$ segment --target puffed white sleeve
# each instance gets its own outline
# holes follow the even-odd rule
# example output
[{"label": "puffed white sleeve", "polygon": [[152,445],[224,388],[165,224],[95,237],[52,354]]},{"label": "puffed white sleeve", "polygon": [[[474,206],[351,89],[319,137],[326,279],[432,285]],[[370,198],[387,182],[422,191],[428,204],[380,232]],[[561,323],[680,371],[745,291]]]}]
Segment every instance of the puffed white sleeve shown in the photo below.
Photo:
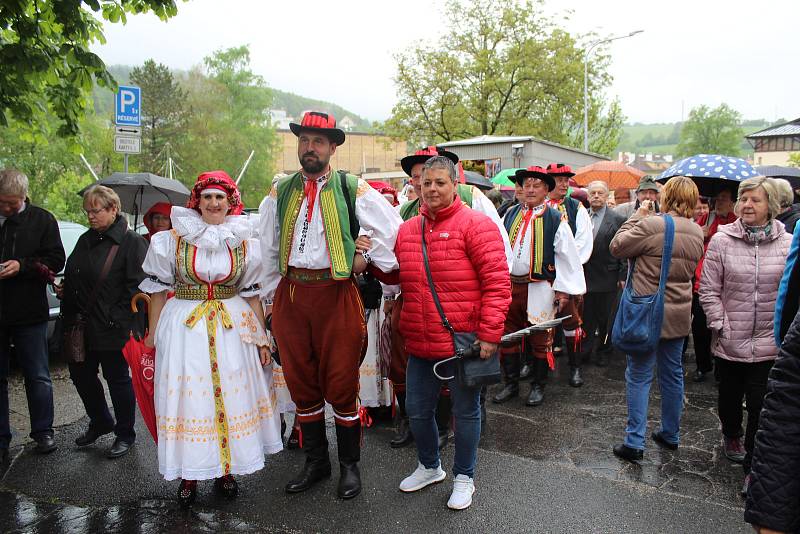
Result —
[{"label": "puffed white sleeve", "polygon": [[271,302],[280,279],[279,262],[279,224],[277,210],[277,187],[273,185],[269,195],[264,198],[259,208],[260,221],[259,226],[260,253],[262,263],[263,283],[262,295],[269,305]]},{"label": "puffed white sleeve", "polygon": [[586,293],[586,288],[583,268],[579,258],[577,246],[568,223],[562,220],[556,233],[554,243],[556,278],[553,284],[553,290],[562,292],[571,295],[581,295]]},{"label": "puffed white sleeve", "polygon": [[264,291],[264,267],[260,241],[256,239],[246,239],[246,249],[245,270],[243,275],[238,284],[239,292],[240,296],[245,297],[262,296]]},{"label": "puffed white sleeve", "polygon": [[593,235],[591,220],[588,211],[580,204],[576,216],[576,230],[575,239],[581,264],[588,262],[592,254],[594,234]]},{"label": "puffed white sleeve", "polygon": [[355,207],[355,214],[361,229],[360,233],[369,235],[372,242],[372,247],[368,252],[371,262],[382,271],[388,273],[399,267],[394,251],[395,244],[400,225],[404,222],[399,214],[387,200],[364,180],[359,178]]},{"label": "puffed white sleeve", "polygon": [[139,289],[143,292],[152,294],[173,289],[175,281],[175,250],[176,244],[175,239],[171,231],[163,231],[155,234],[151,237],[150,244],[142,268],[146,276],[139,285]]},{"label": "puffed white sleeve", "polygon": [[499,216],[497,211],[494,205],[484,193],[477,188],[473,186],[472,208],[475,210],[488,216],[497,227],[500,232],[504,244],[504,248],[510,273],[513,264],[513,255],[508,234],[502,220]]}]

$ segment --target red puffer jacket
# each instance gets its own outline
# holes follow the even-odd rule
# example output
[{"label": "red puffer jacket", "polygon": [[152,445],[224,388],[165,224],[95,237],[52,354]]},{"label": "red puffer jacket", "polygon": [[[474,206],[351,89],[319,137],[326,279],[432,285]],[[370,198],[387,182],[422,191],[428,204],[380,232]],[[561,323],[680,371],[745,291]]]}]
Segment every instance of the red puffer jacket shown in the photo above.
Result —
[{"label": "red puffer jacket", "polygon": [[409,354],[428,359],[444,359],[455,354],[451,335],[443,326],[429,288],[424,267],[421,240],[421,218],[425,217],[426,243],[431,271],[437,292],[446,316],[456,332],[476,332],[479,340],[498,344],[503,333],[504,323],[511,299],[510,277],[502,239],[498,229],[490,218],[455,201],[452,205],[439,211],[434,221],[424,205],[421,209],[421,214],[405,222],[400,228],[395,249],[400,268],[399,277],[404,301],[400,330],[405,339],[406,350]]}]

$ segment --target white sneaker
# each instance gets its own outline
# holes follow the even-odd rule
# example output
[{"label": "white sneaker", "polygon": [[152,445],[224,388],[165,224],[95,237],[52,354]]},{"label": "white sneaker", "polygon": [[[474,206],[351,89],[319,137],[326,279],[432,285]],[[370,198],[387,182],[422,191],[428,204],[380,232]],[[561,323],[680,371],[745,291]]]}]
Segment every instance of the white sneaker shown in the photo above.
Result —
[{"label": "white sneaker", "polygon": [[456,510],[460,510],[468,508],[472,503],[472,496],[475,491],[474,480],[465,475],[459,474],[454,480],[453,490],[447,504],[448,508]]},{"label": "white sneaker", "polygon": [[425,468],[423,464],[419,463],[415,471],[409,476],[404,479],[399,485],[399,489],[404,492],[414,492],[424,488],[432,484],[440,482],[445,479],[446,474],[440,466],[431,469]]}]

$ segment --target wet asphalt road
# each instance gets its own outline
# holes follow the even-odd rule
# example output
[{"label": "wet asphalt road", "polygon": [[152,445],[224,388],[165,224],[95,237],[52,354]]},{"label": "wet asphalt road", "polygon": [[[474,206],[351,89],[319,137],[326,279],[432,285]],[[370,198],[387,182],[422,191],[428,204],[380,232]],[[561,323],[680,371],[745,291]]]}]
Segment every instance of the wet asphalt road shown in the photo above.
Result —
[{"label": "wet asphalt road", "polygon": [[[139,438],[130,455],[112,462],[102,455],[113,439],[106,437],[87,449],[77,450],[72,442],[86,424],[85,418],[57,429],[58,452],[42,457],[32,453],[30,444],[12,449],[13,461],[0,482],[0,532],[380,532],[668,532],[729,533],[753,531],[742,521],[743,502],[737,493],[742,481],[741,467],[729,463],[722,454],[715,411],[716,391],[713,383],[688,383],[681,446],[676,452],[662,450],[649,442],[641,466],[620,461],[611,454],[611,445],[621,440],[625,421],[624,362],[618,355],[608,368],[586,367],[584,388],[568,388],[563,369],[552,375],[542,407],[528,408],[523,405],[524,397],[500,406],[489,403],[489,420],[479,452],[474,503],[468,511],[452,512],[445,507],[453,479],[413,494],[401,494],[396,484],[416,466],[414,448],[392,450],[387,446],[393,432],[389,424],[379,423],[366,431],[361,467],[364,492],[354,500],[343,502],[335,497],[337,475],[302,495],[286,495],[281,487],[303,465],[300,451],[285,451],[270,458],[265,470],[240,479],[241,497],[229,503],[213,493],[210,481],[199,486],[198,501],[190,512],[179,511],[174,499],[178,482],[166,482],[158,475],[155,446],[141,422],[138,426]],[[658,419],[658,391],[655,385],[651,400],[651,422]],[[443,466],[449,473],[453,450],[451,445],[444,451]]]}]

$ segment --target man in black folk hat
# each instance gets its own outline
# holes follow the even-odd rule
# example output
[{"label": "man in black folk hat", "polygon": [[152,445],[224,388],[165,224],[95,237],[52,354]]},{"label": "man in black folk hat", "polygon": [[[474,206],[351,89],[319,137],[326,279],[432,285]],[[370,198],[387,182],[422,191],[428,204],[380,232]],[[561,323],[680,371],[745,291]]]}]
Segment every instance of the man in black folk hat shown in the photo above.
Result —
[{"label": "man in black folk hat", "polygon": [[[555,179],[542,168],[534,166],[519,170],[511,179],[523,187],[524,202],[509,209],[504,219],[512,247],[512,301],[505,324],[505,334],[518,331],[530,325],[552,320],[566,309],[571,296],[585,293],[585,282],[576,244],[568,223],[557,210],[547,206],[547,194],[555,188]],[[552,329],[528,335],[520,345],[501,348],[506,386],[492,399],[498,404],[518,396],[522,352],[527,351],[533,355],[532,387],[525,404],[536,407],[543,402],[548,369],[555,368],[552,351],[553,333]]]},{"label": "man in black folk hat", "polygon": [[[364,271],[369,263],[379,270],[389,272],[399,267],[393,251],[401,219],[391,205],[364,180],[332,169],[330,161],[338,146],[345,142],[345,135],[330,114],[313,111],[305,114],[300,124],[293,123],[289,126],[298,139],[298,155],[302,170],[278,181],[260,207],[261,243],[267,275],[266,299],[272,302],[272,329],[281,353],[282,366],[289,391],[297,409],[306,461],[302,472],[285,486],[288,493],[302,492],[331,474],[325,426],[325,401],[333,407],[340,467],[339,498],[353,498],[362,491],[359,470],[361,432],[358,403],[359,365],[366,329],[363,305],[353,275]],[[371,247],[368,252],[357,253],[355,243],[360,233],[370,237]]]},{"label": "man in black folk hat", "polygon": [[[545,171],[554,179],[554,187],[548,195],[548,205],[559,211],[568,224],[574,237],[578,252],[578,258],[581,265],[589,261],[593,248],[593,234],[591,221],[587,210],[578,200],[567,196],[569,181],[574,175],[570,166],[560,163],[550,163]],[[580,387],[584,383],[581,374],[582,340],[585,335],[582,329],[583,299],[583,294],[571,296],[561,316],[570,315],[562,324],[568,358],[568,363],[570,367],[569,385],[573,387]]]}]

